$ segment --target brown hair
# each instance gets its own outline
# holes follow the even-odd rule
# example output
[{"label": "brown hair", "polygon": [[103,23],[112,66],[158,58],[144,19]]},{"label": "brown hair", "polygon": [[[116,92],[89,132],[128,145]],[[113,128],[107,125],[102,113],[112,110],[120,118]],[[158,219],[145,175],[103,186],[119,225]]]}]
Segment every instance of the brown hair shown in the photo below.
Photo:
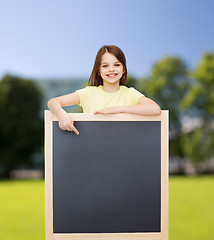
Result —
[{"label": "brown hair", "polygon": [[128,87],[127,77],[127,73],[126,60],[125,56],[121,49],[119,47],[112,45],[103,45],[99,50],[96,56],[94,66],[91,74],[89,80],[88,85],[91,86],[96,86],[103,85],[103,80],[101,76],[99,75],[99,71],[101,63],[102,56],[107,52],[114,55],[121,63],[123,66],[125,71],[122,76],[120,80],[120,85],[124,85]]}]

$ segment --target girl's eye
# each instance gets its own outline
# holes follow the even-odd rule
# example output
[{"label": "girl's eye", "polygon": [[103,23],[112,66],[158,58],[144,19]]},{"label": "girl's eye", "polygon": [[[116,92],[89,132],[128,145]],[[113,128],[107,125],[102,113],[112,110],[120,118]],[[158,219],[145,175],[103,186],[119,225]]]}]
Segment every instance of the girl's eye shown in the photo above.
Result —
[{"label": "girl's eye", "polygon": [[[120,66],[120,64],[115,64],[116,66]],[[106,67],[108,65],[104,65],[101,67]]]}]

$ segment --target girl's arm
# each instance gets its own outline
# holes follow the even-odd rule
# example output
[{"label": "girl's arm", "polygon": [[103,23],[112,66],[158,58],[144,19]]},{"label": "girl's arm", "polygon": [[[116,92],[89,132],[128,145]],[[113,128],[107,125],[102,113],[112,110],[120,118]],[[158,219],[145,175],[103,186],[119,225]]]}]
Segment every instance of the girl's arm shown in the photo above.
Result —
[{"label": "girl's arm", "polygon": [[147,116],[160,115],[161,113],[161,109],[158,104],[157,104],[152,100],[144,96],[143,96],[138,100],[138,104],[133,106],[125,106],[111,107],[96,111],[94,114],[103,114],[122,113],[127,113],[143,115]]},{"label": "girl's arm", "polygon": [[80,103],[80,99],[78,94],[77,92],[73,92],[73,93],[50,99],[48,102],[48,107],[51,111],[53,113],[58,117],[59,121],[59,127],[63,130],[73,131],[77,134],[79,134],[78,130],[74,127],[72,118],[69,115],[62,107],[65,106],[73,105],[78,104]]}]

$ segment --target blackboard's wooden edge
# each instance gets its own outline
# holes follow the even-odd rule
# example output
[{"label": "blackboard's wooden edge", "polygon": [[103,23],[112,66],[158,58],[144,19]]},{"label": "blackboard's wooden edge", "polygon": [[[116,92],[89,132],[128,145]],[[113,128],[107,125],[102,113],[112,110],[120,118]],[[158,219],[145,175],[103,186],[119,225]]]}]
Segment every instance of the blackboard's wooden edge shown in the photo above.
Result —
[{"label": "blackboard's wooden edge", "polygon": [[82,240],[94,240],[98,239],[103,240],[101,239],[110,240],[122,240],[126,239],[133,240],[141,240],[139,239],[146,240],[163,240],[162,235],[161,233],[87,233],[69,234],[70,233],[64,234],[55,234],[57,233],[53,234],[53,240],[71,240],[75,239]]},{"label": "blackboard's wooden edge", "polygon": [[[123,114],[125,113],[117,114],[111,114],[105,115],[101,114],[95,115],[92,113],[69,113],[69,114],[73,119],[75,121],[161,121],[162,118],[167,114],[168,110],[162,110],[160,115],[150,116],[146,116],[134,114]],[[54,121],[58,121],[58,119],[56,115],[52,114],[50,110],[44,110],[51,113],[52,115],[52,120]]]},{"label": "blackboard's wooden edge", "polygon": [[46,110],[45,113],[45,239],[47,240],[52,239],[53,235],[53,201],[52,197],[53,193],[52,186],[52,140],[53,134],[52,136],[53,127],[52,114],[51,112]]},{"label": "blackboard's wooden edge", "polygon": [[164,240],[168,240],[168,230],[169,222],[168,224],[169,219],[168,214],[169,216],[169,208],[168,204],[169,200],[169,186],[168,182],[169,178],[169,112],[168,110],[162,115],[161,126],[161,227],[162,239]]},{"label": "blackboard's wooden edge", "polygon": [[69,113],[73,118],[74,121],[161,121],[161,171],[165,177],[160,179],[164,184],[162,187],[161,194],[164,198],[161,197],[161,233],[124,233],[108,234],[104,233],[96,234],[53,234],[53,196],[52,181],[53,183],[52,174],[52,141],[53,121],[58,121],[57,117],[49,110],[45,110],[45,220],[46,224],[45,229],[45,239],[47,240],[51,239],[55,240],[82,239],[92,240],[97,239],[112,239],[119,240],[126,239],[137,240],[141,239],[156,240],[168,240],[168,131],[169,125],[168,120],[169,116],[169,110],[162,110],[161,115],[157,116],[146,116],[130,114],[121,114],[101,115],[97,115],[85,113]]}]

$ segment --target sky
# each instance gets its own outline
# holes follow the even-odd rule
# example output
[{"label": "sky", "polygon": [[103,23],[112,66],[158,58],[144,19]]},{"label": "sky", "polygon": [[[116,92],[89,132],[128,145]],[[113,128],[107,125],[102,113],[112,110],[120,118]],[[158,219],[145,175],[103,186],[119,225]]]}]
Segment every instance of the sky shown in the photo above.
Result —
[{"label": "sky", "polygon": [[127,62],[128,74],[136,78],[146,77],[151,71],[153,64],[166,56],[173,56],[180,57],[190,69],[194,69],[201,59],[204,52],[214,52],[214,32],[213,28],[214,20],[214,1],[210,0],[113,0],[102,1],[98,0],[38,0],[34,1],[24,0],[1,0],[0,5],[0,78],[8,73],[28,78],[46,79],[51,78],[89,78],[92,70],[97,52],[104,45],[116,45],[124,52]]}]

